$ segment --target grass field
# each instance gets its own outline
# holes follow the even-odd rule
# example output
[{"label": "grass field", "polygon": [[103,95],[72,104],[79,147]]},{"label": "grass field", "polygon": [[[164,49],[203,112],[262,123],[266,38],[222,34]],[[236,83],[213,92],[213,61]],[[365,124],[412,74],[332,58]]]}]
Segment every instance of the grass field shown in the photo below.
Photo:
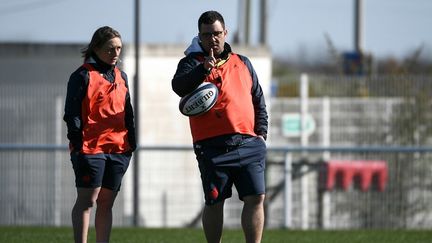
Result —
[{"label": "grass field", "polygon": [[[264,234],[263,243],[354,243],[428,243],[432,242],[432,231],[396,230],[357,230],[335,231],[321,231],[313,230],[309,231],[283,230],[265,230]],[[159,229],[137,228],[114,228],[112,233],[111,242],[128,243],[198,243],[205,242],[202,230],[198,229]],[[0,227],[0,242],[3,243],[52,243],[73,242],[71,228],[37,227]],[[223,243],[239,243],[244,242],[241,230],[224,230]],[[90,230],[89,242],[95,242],[94,228]]]}]

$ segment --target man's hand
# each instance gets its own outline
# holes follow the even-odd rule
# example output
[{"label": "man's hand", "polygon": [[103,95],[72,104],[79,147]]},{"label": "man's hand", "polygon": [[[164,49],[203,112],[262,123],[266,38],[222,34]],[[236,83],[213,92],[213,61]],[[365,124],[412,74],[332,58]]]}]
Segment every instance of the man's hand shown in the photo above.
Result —
[{"label": "man's hand", "polygon": [[204,63],[204,68],[209,71],[216,66],[216,65],[221,59],[219,58],[217,59],[214,57],[213,48],[211,48],[209,54],[210,55],[206,57]]}]

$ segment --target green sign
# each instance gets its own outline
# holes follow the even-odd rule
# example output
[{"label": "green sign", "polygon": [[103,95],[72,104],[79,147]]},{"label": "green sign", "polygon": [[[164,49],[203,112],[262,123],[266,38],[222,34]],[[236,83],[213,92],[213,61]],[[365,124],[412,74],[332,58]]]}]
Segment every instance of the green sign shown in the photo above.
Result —
[{"label": "green sign", "polygon": [[[281,126],[282,126],[282,132],[283,136],[290,137],[297,137],[301,136],[301,117],[299,113],[285,113],[287,114],[283,114]],[[308,136],[312,134],[315,130],[316,129],[316,125],[315,121],[311,115],[307,114],[305,117],[306,121],[305,131]]]}]

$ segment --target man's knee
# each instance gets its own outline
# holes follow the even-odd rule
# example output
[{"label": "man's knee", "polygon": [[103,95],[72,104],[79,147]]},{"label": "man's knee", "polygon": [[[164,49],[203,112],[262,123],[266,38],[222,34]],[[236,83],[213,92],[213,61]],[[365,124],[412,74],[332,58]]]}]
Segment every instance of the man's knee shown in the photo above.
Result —
[{"label": "man's knee", "polygon": [[245,204],[252,205],[260,205],[264,204],[265,198],[265,194],[262,194],[258,195],[253,195],[245,196],[243,199]]},{"label": "man's knee", "polygon": [[210,211],[218,211],[223,210],[224,202],[225,201],[221,201],[210,205],[205,205],[205,210]]}]

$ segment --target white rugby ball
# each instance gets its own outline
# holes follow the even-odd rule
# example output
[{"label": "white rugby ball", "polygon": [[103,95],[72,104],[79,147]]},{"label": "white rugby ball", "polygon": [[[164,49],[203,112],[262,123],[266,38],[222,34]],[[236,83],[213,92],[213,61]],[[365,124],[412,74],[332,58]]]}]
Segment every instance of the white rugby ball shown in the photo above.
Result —
[{"label": "white rugby ball", "polygon": [[187,95],[181,98],[179,105],[179,109],[182,114],[186,116],[197,116],[202,114],[206,112],[212,108],[215,104],[217,100],[218,96],[218,88],[213,83],[209,82],[204,82],[199,85],[196,89]]}]

